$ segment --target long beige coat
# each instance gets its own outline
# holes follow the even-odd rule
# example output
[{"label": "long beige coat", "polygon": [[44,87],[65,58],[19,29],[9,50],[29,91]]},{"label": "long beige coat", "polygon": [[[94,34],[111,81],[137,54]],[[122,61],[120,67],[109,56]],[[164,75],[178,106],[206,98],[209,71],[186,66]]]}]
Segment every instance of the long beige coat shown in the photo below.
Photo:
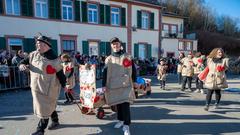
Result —
[{"label": "long beige coat", "polygon": [[30,85],[33,98],[33,106],[34,114],[41,118],[45,119],[50,117],[53,111],[56,109],[57,101],[59,94],[61,86],[59,80],[57,79],[56,72],[60,71],[62,68],[61,64],[60,59],[50,60],[45,58],[41,56],[39,52],[35,51],[29,54],[29,64],[31,79],[31,83]]},{"label": "long beige coat", "polygon": [[[207,66],[209,67],[209,71],[207,76],[204,82],[204,85],[205,83],[206,88],[211,89],[220,89],[227,88],[228,86],[226,80],[226,76],[225,72],[228,67],[228,58],[226,58],[222,59],[219,63],[215,63],[210,57],[207,61]],[[215,69],[217,69],[217,66],[224,66],[225,70],[221,72],[219,72]]]},{"label": "long beige coat", "polygon": [[192,59],[187,57],[186,57],[181,60],[182,66],[182,76],[192,77],[194,72],[193,65],[192,66],[193,62]]},{"label": "long beige coat", "polygon": [[[68,81],[66,83],[66,88],[69,89],[73,89],[75,86],[75,75],[74,72],[70,78],[67,78],[67,77],[71,72],[70,68],[71,69],[74,68],[74,63],[72,62],[68,62],[66,63],[62,63],[64,75],[65,75]],[[74,71],[75,73],[75,68]]]},{"label": "long beige coat", "polygon": [[201,67],[204,66],[202,64],[204,63],[200,63],[199,60],[203,58],[199,57],[195,57],[193,58],[194,68],[194,74],[196,74],[196,75],[200,73],[201,73],[202,69],[201,71]]},{"label": "long beige coat", "polygon": [[132,102],[134,98],[133,86],[132,79],[132,66],[126,67],[123,66],[123,60],[125,59],[129,59],[127,60],[131,61],[131,56],[126,54],[125,54],[120,57],[115,57],[111,55],[106,58],[105,63],[107,67],[107,79],[106,86],[107,92],[105,92],[106,103],[109,105],[114,105],[126,102],[128,102],[132,103]]},{"label": "long beige coat", "polygon": [[167,71],[167,65],[160,65],[160,63],[157,67],[157,76],[158,80],[161,80],[166,81]]}]

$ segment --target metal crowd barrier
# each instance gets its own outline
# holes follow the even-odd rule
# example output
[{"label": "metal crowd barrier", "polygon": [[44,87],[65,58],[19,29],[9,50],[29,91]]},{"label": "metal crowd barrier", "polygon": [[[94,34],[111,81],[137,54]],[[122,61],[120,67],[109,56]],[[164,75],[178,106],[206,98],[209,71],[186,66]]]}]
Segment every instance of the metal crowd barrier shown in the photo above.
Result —
[{"label": "metal crowd barrier", "polygon": [[0,91],[7,90],[16,89],[29,88],[30,86],[30,76],[29,72],[25,72],[19,71],[18,67],[14,66],[0,65]]},{"label": "metal crowd barrier", "polygon": [[[7,90],[19,89],[28,88],[30,87],[30,76],[29,72],[25,72],[19,71],[18,67],[14,66],[0,65],[0,91]],[[97,65],[96,74],[96,79],[102,79],[102,67],[99,65]],[[76,78],[76,82],[78,82],[78,77],[79,72],[75,72]]]}]

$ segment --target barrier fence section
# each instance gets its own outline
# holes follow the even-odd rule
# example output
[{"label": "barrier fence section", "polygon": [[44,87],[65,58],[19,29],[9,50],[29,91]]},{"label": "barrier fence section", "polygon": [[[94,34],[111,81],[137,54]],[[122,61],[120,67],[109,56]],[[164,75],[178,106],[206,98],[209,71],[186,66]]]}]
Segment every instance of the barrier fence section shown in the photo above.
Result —
[{"label": "barrier fence section", "polygon": [[30,73],[28,72],[19,71],[18,67],[14,66],[0,65],[0,91],[14,89],[29,88],[30,84]]}]

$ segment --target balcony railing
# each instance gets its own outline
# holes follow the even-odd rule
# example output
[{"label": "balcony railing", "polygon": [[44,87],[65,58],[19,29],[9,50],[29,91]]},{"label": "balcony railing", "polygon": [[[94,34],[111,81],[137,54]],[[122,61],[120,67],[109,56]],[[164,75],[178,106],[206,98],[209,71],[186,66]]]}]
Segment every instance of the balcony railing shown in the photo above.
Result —
[{"label": "balcony railing", "polygon": [[181,33],[170,33],[167,31],[162,31],[162,37],[175,38],[183,38],[183,34]]}]

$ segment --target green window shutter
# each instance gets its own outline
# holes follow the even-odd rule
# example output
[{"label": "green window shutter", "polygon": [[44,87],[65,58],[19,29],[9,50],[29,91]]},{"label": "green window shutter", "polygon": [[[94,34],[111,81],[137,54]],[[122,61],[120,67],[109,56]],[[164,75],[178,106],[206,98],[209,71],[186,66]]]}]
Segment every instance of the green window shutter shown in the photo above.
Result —
[{"label": "green window shutter", "polygon": [[22,0],[20,1],[21,5],[21,15],[26,16],[33,16],[33,1],[31,0]]},{"label": "green window shutter", "polygon": [[126,43],[122,43],[123,51],[126,52]]},{"label": "green window shutter", "polygon": [[103,4],[100,4],[100,24],[105,24],[105,8]]},{"label": "green window shutter", "polygon": [[151,58],[152,56],[152,45],[151,44],[147,44],[147,58]]},{"label": "green window shutter", "polygon": [[28,13],[30,13],[28,15],[32,17],[34,16],[33,13],[34,8],[32,7],[34,7],[33,4],[34,4],[33,1],[34,0],[28,0],[29,5],[28,3],[29,9],[28,7],[29,11]]},{"label": "green window shutter", "polygon": [[36,50],[35,41],[35,39],[33,38],[26,38],[25,37],[23,46],[24,52],[25,52],[29,53],[35,50]]},{"label": "green window shutter", "polygon": [[0,14],[3,14],[3,0],[0,0]]},{"label": "green window shutter", "polygon": [[110,55],[112,50],[111,51],[111,46],[110,42],[106,42],[106,55],[109,56]]},{"label": "green window shutter", "polygon": [[154,29],[154,13],[150,13],[150,29]]},{"label": "green window shutter", "polygon": [[121,24],[122,26],[126,26],[126,9],[125,8],[121,8]]},{"label": "green window shutter", "polygon": [[58,54],[58,47],[57,40],[52,39],[51,42],[52,49],[57,56]]},{"label": "green window shutter", "polygon": [[48,1],[49,7],[49,18],[54,19],[61,19],[61,0],[50,0]]},{"label": "green window shutter", "polygon": [[110,25],[111,19],[110,21],[111,15],[111,7],[109,5],[105,5],[105,15],[106,13],[105,18],[106,16],[105,20],[106,18],[105,23]]},{"label": "green window shutter", "polygon": [[137,58],[139,57],[139,45],[138,44],[134,44],[134,57]]},{"label": "green window shutter", "polygon": [[55,5],[56,3],[55,8],[56,12],[55,10],[56,15],[56,19],[60,19],[61,21],[61,0],[55,0]]},{"label": "green window shutter", "polygon": [[87,13],[88,8],[87,7],[87,3],[83,1],[81,3],[82,17],[82,22],[88,22],[88,16],[87,18],[88,15],[88,11]]},{"label": "green window shutter", "polygon": [[82,41],[82,48],[83,54],[88,55],[89,55],[89,45],[88,41]]},{"label": "green window shutter", "polygon": [[76,0],[74,6],[75,4],[75,21],[80,21],[80,1],[78,1]]},{"label": "green window shutter", "polygon": [[5,37],[0,37],[0,49],[1,49],[5,50],[6,48],[6,41]]},{"label": "green window shutter", "polygon": [[99,56],[104,55],[106,55],[106,42],[100,42],[99,45]]},{"label": "green window shutter", "polygon": [[142,26],[141,27],[142,21],[142,12],[141,11],[137,11],[137,28],[141,28]]},{"label": "green window shutter", "polygon": [[55,5],[54,1],[56,0],[48,0],[48,2],[49,6],[48,4],[49,10],[49,18],[53,19],[57,18],[55,16]]}]

